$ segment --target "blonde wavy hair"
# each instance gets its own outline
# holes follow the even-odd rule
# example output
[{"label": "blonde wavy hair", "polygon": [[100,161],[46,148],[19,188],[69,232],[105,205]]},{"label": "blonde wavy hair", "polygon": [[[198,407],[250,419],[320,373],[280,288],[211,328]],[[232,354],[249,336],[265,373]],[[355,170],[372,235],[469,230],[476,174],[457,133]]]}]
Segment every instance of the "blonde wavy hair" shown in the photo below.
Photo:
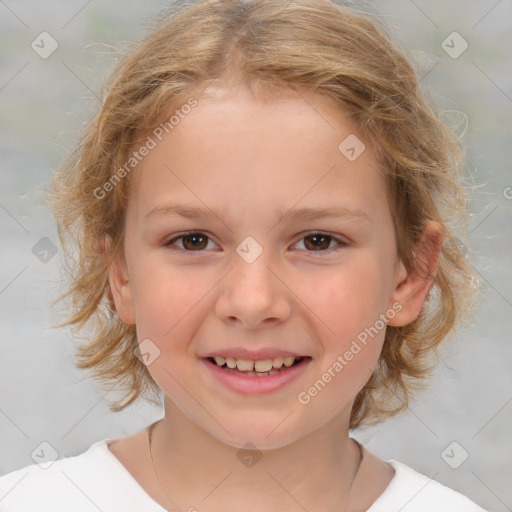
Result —
[{"label": "blonde wavy hair", "polygon": [[[444,239],[436,275],[428,301],[416,321],[402,327],[387,326],[382,352],[372,376],[354,399],[349,428],[376,423],[407,408],[409,398],[435,366],[432,355],[438,356],[438,347],[471,309],[477,282],[465,250],[466,202],[463,178],[464,147],[456,133],[446,125],[434,103],[420,87],[419,78],[406,53],[392,42],[387,29],[377,16],[331,0],[253,0],[207,0],[173,7],[145,39],[129,48],[104,87],[101,107],[70,155],[53,176],[50,198],[66,259],[62,262],[69,274],[66,290],[55,302],[69,298],[67,320],[59,325],[70,325],[76,334],[87,326],[86,343],[77,346],[76,366],[90,370],[104,384],[114,384],[124,395],[109,404],[112,411],[120,411],[142,396],[151,402],[160,390],[145,366],[136,355],[138,344],[134,325],[125,325],[116,314],[107,273],[115,255],[123,249],[124,219],[128,199],[130,175],[118,181],[101,200],[96,198],[97,192],[124,166],[135,145],[169,117],[173,110],[201,92],[213,79],[223,83],[241,80],[260,93],[270,94],[301,87],[332,98],[348,113],[376,148],[387,176],[390,205],[396,233],[398,255],[409,270],[415,266],[413,250],[427,221],[437,221],[442,226]],[[113,242],[107,252],[103,243],[107,234]]]}]

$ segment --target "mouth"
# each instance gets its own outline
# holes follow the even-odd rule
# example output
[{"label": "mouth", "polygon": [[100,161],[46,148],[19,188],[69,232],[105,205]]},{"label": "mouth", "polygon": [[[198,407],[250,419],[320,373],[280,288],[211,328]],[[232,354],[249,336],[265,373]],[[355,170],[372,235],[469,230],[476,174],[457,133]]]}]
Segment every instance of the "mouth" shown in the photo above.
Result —
[{"label": "mouth", "polygon": [[292,368],[305,363],[307,361],[311,360],[311,356],[297,356],[277,357],[261,360],[236,359],[230,357],[217,356],[204,358],[207,362],[225,371],[246,377],[266,377],[286,373]]}]

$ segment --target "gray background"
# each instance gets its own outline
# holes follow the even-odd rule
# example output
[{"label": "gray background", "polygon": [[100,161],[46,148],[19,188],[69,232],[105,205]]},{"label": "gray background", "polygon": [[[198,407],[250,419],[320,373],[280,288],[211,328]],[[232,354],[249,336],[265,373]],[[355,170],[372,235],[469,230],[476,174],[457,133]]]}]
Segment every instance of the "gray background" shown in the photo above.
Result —
[{"label": "gray background", "polygon": [[[51,444],[61,457],[79,454],[99,439],[124,436],[145,427],[163,414],[159,408],[140,402],[120,413],[112,414],[103,400],[106,392],[74,366],[70,330],[49,328],[59,318],[49,305],[60,289],[61,255],[55,224],[42,198],[51,173],[61,162],[83,124],[98,107],[97,91],[115,62],[115,47],[140,38],[152,17],[167,5],[165,1],[77,0],[68,1],[0,0],[1,55],[0,59],[1,155],[0,219],[1,239],[0,292],[1,310],[0,369],[0,475],[34,462],[30,455],[43,440]],[[512,236],[512,152],[511,129],[512,109],[512,2],[508,0],[451,1],[387,0],[373,3],[391,27],[395,39],[417,57],[424,84],[442,109],[449,112],[453,122],[467,123],[468,175],[475,188],[471,205],[471,239],[468,247],[484,286],[471,326],[444,345],[443,362],[433,375],[428,390],[419,394],[408,412],[375,427],[359,430],[353,434],[382,459],[396,459],[467,495],[489,510],[512,511],[512,385],[511,358],[512,275],[510,271]],[[442,41],[455,30],[470,44],[462,55],[454,60],[442,49]],[[45,60],[31,48],[31,43],[43,31],[49,32],[60,47]],[[46,236],[59,252],[41,262],[41,248],[51,248]],[[458,466],[466,450],[470,457],[454,470],[443,458]]]}]

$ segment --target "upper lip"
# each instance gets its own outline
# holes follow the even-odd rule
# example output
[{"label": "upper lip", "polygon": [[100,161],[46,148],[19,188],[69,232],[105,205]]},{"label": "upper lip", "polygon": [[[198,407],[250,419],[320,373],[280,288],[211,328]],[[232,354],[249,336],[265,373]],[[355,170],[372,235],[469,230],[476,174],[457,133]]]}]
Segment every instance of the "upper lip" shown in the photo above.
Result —
[{"label": "upper lip", "polygon": [[219,349],[205,354],[201,357],[205,358],[218,356],[236,359],[252,360],[253,361],[271,359],[279,357],[288,357],[292,356],[297,357],[308,357],[296,352],[282,350],[275,348],[264,348],[257,350],[249,350],[241,347],[239,348],[233,348]]}]

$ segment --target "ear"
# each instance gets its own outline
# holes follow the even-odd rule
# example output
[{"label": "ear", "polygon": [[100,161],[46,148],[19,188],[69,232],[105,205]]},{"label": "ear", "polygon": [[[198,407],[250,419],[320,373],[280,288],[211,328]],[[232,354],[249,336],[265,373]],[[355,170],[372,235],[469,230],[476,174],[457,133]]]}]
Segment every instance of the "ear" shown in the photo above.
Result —
[{"label": "ear", "polygon": [[[109,282],[117,313],[124,323],[130,325],[135,324],[135,312],[132,287],[129,278],[127,266],[123,249],[115,256],[109,268]],[[111,245],[110,236],[104,243],[109,249]]]},{"label": "ear", "polygon": [[443,240],[440,223],[429,221],[423,231],[420,239],[413,251],[414,268],[408,271],[401,261],[396,274],[395,287],[389,304],[397,303],[401,305],[401,309],[393,318],[388,320],[388,325],[397,326],[404,326],[414,321],[419,315],[422,307],[433,283],[437,270],[438,260]]}]

